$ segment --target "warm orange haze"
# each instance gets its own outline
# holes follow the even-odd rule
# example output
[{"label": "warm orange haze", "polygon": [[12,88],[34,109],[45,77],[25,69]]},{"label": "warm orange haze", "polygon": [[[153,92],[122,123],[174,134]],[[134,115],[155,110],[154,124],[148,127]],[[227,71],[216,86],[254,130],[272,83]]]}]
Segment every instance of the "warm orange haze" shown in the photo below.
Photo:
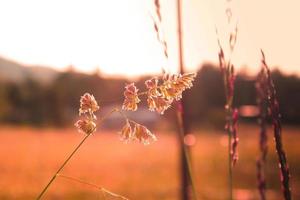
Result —
[{"label": "warm orange haze", "polygon": [[[175,132],[164,132],[156,131],[159,140],[152,145],[143,148],[138,144],[123,144],[118,140],[118,136],[110,132],[105,131],[94,135],[86,144],[65,169],[64,174],[77,177],[123,195],[133,200],[137,199],[154,200],[179,200],[180,190],[180,177],[178,171],[178,152],[176,136]],[[81,139],[81,135],[71,130],[57,130],[49,129],[40,131],[26,128],[17,129],[7,128],[1,128],[0,133],[1,144],[0,149],[1,168],[0,193],[1,199],[34,199],[41,188],[49,179],[53,172],[64,159],[66,155]],[[201,199],[222,200],[226,197],[227,182],[225,178],[226,170],[226,147],[227,141],[226,136],[221,134],[222,130],[217,131],[197,130],[198,135],[196,144],[192,149],[192,156],[196,177],[196,182]],[[252,126],[241,126],[240,131],[244,133],[241,135],[240,162],[236,167],[236,177],[244,177],[235,181],[236,191],[235,189],[236,199],[241,200],[259,199],[255,184],[256,184],[255,163],[257,152],[253,147],[257,145],[257,137],[251,136],[258,131]],[[100,192],[96,189],[67,179],[58,179],[44,199],[104,199]],[[269,199],[274,200],[280,199],[280,187],[274,149],[270,140],[270,152],[267,176],[270,188],[267,192]],[[299,172],[299,141],[298,129],[288,128],[284,143],[289,144],[286,149],[289,155],[293,172]],[[296,191],[299,186],[299,175],[294,175],[292,184]],[[106,199],[115,199],[108,195]],[[6,151],[11,152],[8,158]],[[11,143],[19,148],[12,147]]]},{"label": "warm orange haze", "polygon": [[55,199],[73,200],[95,199],[108,200],[300,200],[300,69],[299,49],[300,43],[300,1],[254,0],[250,1],[228,0],[63,0],[16,0],[0,1],[0,200]]},{"label": "warm orange haze", "polygon": [[[26,1],[12,0],[0,2],[0,22],[1,26],[0,41],[0,55],[19,62],[32,65],[44,65],[54,67],[61,70],[66,69],[68,65],[73,65],[80,71],[90,72],[98,68],[106,74],[133,75],[148,73],[159,73],[162,66],[173,72],[177,70],[177,46],[176,3],[171,0],[162,1],[163,29],[169,48],[170,57],[168,61],[165,60],[155,36],[151,16],[154,15],[152,0],[145,0],[75,1],[63,0],[45,1],[31,0]],[[263,48],[267,54],[271,66],[277,66],[286,73],[299,73],[300,62],[298,58],[298,48],[300,44],[299,12],[300,2],[292,0],[283,1],[261,0],[253,0],[251,1],[233,1],[233,8],[237,18],[239,27],[239,38],[234,59],[237,67],[248,66],[248,71],[253,73],[258,71],[260,57],[259,49]],[[183,18],[184,56],[185,64],[191,70],[196,68],[205,61],[217,61],[217,44],[215,32],[215,26],[219,28],[221,35],[226,28],[226,17],[224,17],[225,1],[215,0],[192,0],[183,2]]]}]

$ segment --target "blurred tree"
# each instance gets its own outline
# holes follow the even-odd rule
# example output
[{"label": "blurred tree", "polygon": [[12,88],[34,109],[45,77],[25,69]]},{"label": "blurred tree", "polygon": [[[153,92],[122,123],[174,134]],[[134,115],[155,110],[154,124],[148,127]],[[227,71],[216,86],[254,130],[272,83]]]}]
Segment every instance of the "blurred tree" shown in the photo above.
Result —
[{"label": "blurred tree", "polygon": [[[79,97],[86,92],[92,93],[99,101],[100,107],[120,105],[123,100],[123,92],[125,84],[131,82],[130,80],[104,77],[96,73],[89,75],[68,71],[69,72],[60,73],[54,81],[49,84],[45,85],[34,79],[28,78],[21,82],[10,82],[0,81],[0,122],[23,124],[64,126],[71,124],[78,113]],[[194,85],[191,89],[186,91],[186,97],[188,105],[187,110],[187,114],[190,121],[195,123],[204,122],[219,127],[223,127],[224,116],[223,107],[225,99],[222,78],[218,68],[212,64],[206,63],[199,69]],[[296,76],[287,76],[275,69],[273,76],[279,99],[283,122],[287,123],[296,124],[300,124],[300,82],[300,78]],[[244,105],[256,105],[255,86],[255,77],[249,77],[244,73],[237,75],[234,100],[234,104],[238,107]],[[142,91],[145,86],[143,82],[150,77],[142,77],[135,82]]]}]

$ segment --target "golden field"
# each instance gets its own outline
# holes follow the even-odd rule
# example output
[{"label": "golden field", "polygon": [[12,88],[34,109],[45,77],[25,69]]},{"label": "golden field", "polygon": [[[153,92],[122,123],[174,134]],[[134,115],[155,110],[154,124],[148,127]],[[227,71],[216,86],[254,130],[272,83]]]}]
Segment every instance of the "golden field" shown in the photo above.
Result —
[{"label": "golden field", "polygon": [[[133,200],[173,200],[180,199],[180,184],[179,149],[176,132],[166,132],[154,131],[159,140],[153,144],[146,146],[139,144],[123,144],[115,131],[100,131],[91,136],[68,164],[61,174],[84,180],[98,185]],[[25,127],[4,127],[0,128],[0,199],[34,199],[43,188],[66,157],[84,136],[73,129],[37,129]],[[193,167],[199,199],[208,199],[217,200],[226,199],[227,185],[227,138],[221,130],[200,129],[193,131],[196,135],[196,143],[191,148]],[[250,125],[243,125],[238,128],[240,140],[238,148],[240,158],[234,169],[234,191],[235,199],[242,200],[259,199],[256,189],[256,173],[255,164],[258,153],[258,128]],[[96,189],[82,184],[58,177],[43,199],[104,199],[103,195]],[[294,199],[300,199],[300,139],[299,128],[285,127],[283,138],[292,176],[291,181]],[[269,129],[269,148],[267,174],[268,200],[282,199],[280,188],[278,166],[271,131]],[[111,196],[106,195],[106,199],[117,199]]]}]

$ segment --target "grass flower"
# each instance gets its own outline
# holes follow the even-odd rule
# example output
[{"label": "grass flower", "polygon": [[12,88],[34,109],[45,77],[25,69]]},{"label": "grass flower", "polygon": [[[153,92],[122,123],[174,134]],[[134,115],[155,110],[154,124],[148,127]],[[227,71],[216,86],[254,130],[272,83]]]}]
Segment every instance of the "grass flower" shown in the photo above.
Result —
[{"label": "grass flower", "polygon": [[101,107],[99,107],[97,102],[94,97],[94,96],[88,93],[86,93],[81,97],[80,102],[80,104],[79,115],[87,113],[93,113],[97,111]]},{"label": "grass flower", "polygon": [[97,119],[95,114],[93,113],[100,109],[97,102],[94,97],[94,96],[88,93],[85,93],[82,97],[81,95],[80,101],[79,116],[83,114],[85,114],[85,119],[80,119],[73,125],[77,128],[79,132],[87,134],[92,134],[96,129],[96,125],[95,120]]},{"label": "grass flower", "polygon": [[152,141],[156,141],[157,140],[156,136],[152,133],[151,133],[149,129],[148,129],[144,126],[140,124],[136,123],[135,124],[133,132],[133,135],[134,139],[138,140],[141,143],[145,145],[147,145],[151,143]]},{"label": "grass flower", "polygon": [[151,79],[146,81],[145,84],[148,90],[147,94],[148,98],[147,100],[148,102],[149,110],[153,111],[157,111],[158,113],[162,114],[170,107],[174,100],[179,101],[182,97],[182,93],[187,89],[191,88],[193,84],[192,83],[196,77],[196,73],[188,73],[181,75],[182,74],[177,74],[171,75],[167,74],[163,76],[161,85],[158,85],[159,80],[157,78],[155,79]]},{"label": "grass flower", "polygon": [[[147,102],[149,110],[158,112],[159,114],[163,114],[170,107],[174,100],[178,101],[182,98],[182,94],[186,89],[190,89],[193,85],[192,81],[193,82],[196,76],[196,73],[186,73],[182,75],[180,74],[176,74],[170,75],[168,74],[164,75],[162,79],[155,77],[145,81],[147,91],[139,93],[137,92],[139,91],[133,83],[126,85],[124,95],[125,97],[122,108],[123,110],[127,110],[136,111],[138,107],[137,105],[140,101],[139,96],[142,95],[147,95]],[[161,82],[161,84],[158,83]]]},{"label": "grass flower", "polygon": [[77,128],[79,132],[87,134],[89,134],[93,133],[96,129],[96,124],[91,120],[80,120],[82,119],[79,120],[74,124],[76,128]]},{"label": "grass flower", "polygon": [[193,85],[192,83],[194,80],[196,76],[196,73],[186,73],[182,75],[181,74],[175,75],[165,75],[163,78],[164,83],[163,84],[161,88],[160,87],[163,97],[169,99],[174,99],[177,101],[181,99],[182,98],[182,94],[186,89],[190,89]]},{"label": "grass flower", "polygon": [[147,145],[157,140],[156,136],[148,129],[144,126],[132,120],[126,119],[125,125],[123,127],[119,133],[121,136],[121,140],[125,141],[127,143],[133,141],[137,141],[145,145]]},{"label": "grass flower", "polygon": [[135,85],[136,84],[132,83],[125,86],[125,91],[124,93],[125,99],[123,103],[122,109],[125,110],[136,111],[138,107],[137,105],[140,101],[139,97],[138,96],[138,90]]},{"label": "grass flower", "polygon": [[193,82],[196,76],[196,74],[194,73],[186,73],[182,75],[179,75],[176,79],[175,83],[176,83],[181,87],[179,88],[183,88],[183,91],[187,89],[189,89],[193,86],[192,82]]},{"label": "grass flower", "polygon": [[122,140],[126,142],[130,142],[132,139],[132,132],[133,134],[132,128],[128,119],[127,119],[125,124],[119,133],[121,137],[121,141]]},{"label": "grass flower", "polygon": [[148,96],[150,96],[155,97],[160,96],[158,84],[159,81],[157,77],[150,79],[145,81],[146,88],[148,89]]},{"label": "grass flower", "polygon": [[165,110],[167,110],[171,105],[172,101],[164,98],[162,97],[148,97],[148,102],[149,110],[152,111],[156,111],[160,114],[164,114]]}]

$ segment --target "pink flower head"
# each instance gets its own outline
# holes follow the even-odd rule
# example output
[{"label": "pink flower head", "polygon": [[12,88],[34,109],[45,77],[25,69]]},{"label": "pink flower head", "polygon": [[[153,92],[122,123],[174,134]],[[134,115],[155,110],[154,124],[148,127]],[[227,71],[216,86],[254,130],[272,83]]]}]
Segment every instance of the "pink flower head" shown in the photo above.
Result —
[{"label": "pink flower head", "polygon": [[182,98],[182,94],[186,89],[190,89],[193,85],[192,83],[194,80],[196,76],[196,73],[186,73],[182,75],[165,75],[163,79],[164,79],[164,83],[162,88],[161,86],[161,91],[164,97],[168,99],[174,99],[179,100]]},{"label": "pink flower head", "polygon": [[146,127],[136,123],[134,129],[133,134],[136,139],[140,142],[145,145],[149,144],[153,141],[156,141],[157,140],[155,135],[150,132]]},{"label": "pink flower head", "polygon": [[155,110],[160,114],[164,114],[164,111],[168,109],[171,106],[172,100],[166,99],[162,97],[148,97],[147,102],[148,102],[148,106],[150,111],[155,111]]},{"label": "pink flower head", "polygon": [[93,121],[89,120],[79,120],[74,124],[75,126],[78,130],[78,131],[82,133],[89,134],[93,133],[96,129],[96,125]]},{"label": "pink flower head", "polygon": [[79,115],[86,113],[91,113],[91,114],[99,109],[99,108],[98,104],[93,95],[89,94],[90,93],[85,93],[82,97],[81,95],[80,104]]},{"label": "pink flower head", "polygon": [[125,86],[125,91],[124,93],[125,99],[123,103],[122,109],[124,110],[128,110],[135,111],[137,110],[137,105],[140,101],[140,100],[138,96],[138,90],[134,84],[135,83],[132,83]]},{"label": "pink flower head", "polygon": [[155,97],[160,95],[159,91],[158,90],[158,80],[156,77],[145,81],[145,84],[148,90],[148,95],[153,96]]},{"label": "pink flower head", "polygon": [[131,126],[128,119],[127,121],[126,119],[126,122],[121,131],[120,132],[121,140],[126,141],[124,142],[128,142],[131,141],[132,137],[132,132],[133,134]]}]

